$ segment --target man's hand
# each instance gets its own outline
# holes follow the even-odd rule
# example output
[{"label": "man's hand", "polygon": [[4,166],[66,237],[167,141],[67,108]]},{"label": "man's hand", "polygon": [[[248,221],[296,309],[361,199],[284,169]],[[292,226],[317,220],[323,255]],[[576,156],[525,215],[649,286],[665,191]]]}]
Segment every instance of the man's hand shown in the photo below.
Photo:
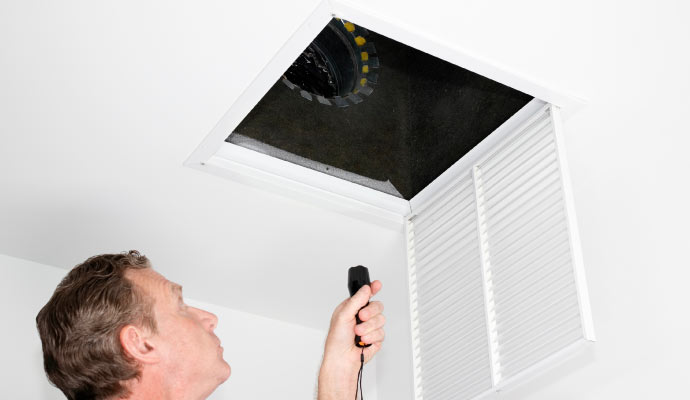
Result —
[{"label": "man's hand", "polygon": [[[385,322],[382,302],[374,301],[360,311],[367,303],[372,296],[379,292],[382,286],[381,282],[377,280],[371,283],[371,287],[365,285],[353,296],[343,301],[335,310],[333,314],[325,347],[324,356],[319,376],[318,400],[351,400],[355,395],[357,377],[360,365],[360,357],[362,349],[355,346],[354,341],[355,335],[360,335],[363,341],[371,346],[363,349],[364,358],[366,363],[380,350],[385,335],[383,327]],[[356,318],[358,312],[362,324],[356,325]]]}]

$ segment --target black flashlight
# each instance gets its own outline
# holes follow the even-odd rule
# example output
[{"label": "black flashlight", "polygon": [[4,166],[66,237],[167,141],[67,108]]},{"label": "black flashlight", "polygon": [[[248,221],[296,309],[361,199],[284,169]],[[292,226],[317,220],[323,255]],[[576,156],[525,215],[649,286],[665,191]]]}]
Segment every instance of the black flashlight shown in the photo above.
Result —
[{"label": "black flashlight", "polygon": [[[371,284],[368,269],[365,267],[361,265],[349,268],[348,275],[348,287],[351,298],[362,286]],[[360,336],[356,335],[355,338],[355,346],[362,348],[371,346],[371,344],[366,344],[362,341]],[[359,310],[355,318],[358,325],[362,322],[358,316]],[[362,309],[370,303],[368,302]]]}]

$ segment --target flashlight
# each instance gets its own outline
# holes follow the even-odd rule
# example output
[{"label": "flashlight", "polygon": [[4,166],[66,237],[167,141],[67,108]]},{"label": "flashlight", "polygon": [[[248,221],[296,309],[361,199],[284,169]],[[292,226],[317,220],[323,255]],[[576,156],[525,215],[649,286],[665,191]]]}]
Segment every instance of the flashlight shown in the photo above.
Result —
[{"label": "flashlight", "polygon": [[[361,265],[349,268],[348,275],[348,287],[351,298],[362,286],[371,284],[368,269],[365,267]],[[360,336],[356,335],[355,338],[355,346],[362,348],[371,346],[371,344],[366,344],[362,341]],[[355,318],[358,325],[362,322],[358,316],[359,310]],[[362,309],[370,303],[368,302]]]}]

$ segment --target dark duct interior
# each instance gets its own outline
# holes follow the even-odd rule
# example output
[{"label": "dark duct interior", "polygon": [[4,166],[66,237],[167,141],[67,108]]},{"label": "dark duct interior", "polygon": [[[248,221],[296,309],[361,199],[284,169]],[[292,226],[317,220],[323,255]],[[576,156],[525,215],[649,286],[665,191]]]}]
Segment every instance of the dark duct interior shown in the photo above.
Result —
[{"label": "dark duct interior", "polygon": [[[342,171],[374,181],[389,182],[396,189],[389,193],[409,200],[531,100],[531,96],[374,32],[367,30],[367,45],[374,44],[378,65],[375,81],[366,83],[373,90],[368,96],[359,92],[360,102],[349,101],[344,108],[331,102],[328,106],[312,96],[311,100],[282,82],[283,77],[277,77],[274,85],[226,140],[240,145],[251,141],[254,150],[271,153],[260,146],[276,150],[274,156],[328,173],[332,170],[341,172],[332,174],[344,179],[349,178]],[[363,180],[349,179],[382,191],[379,187]]]}]

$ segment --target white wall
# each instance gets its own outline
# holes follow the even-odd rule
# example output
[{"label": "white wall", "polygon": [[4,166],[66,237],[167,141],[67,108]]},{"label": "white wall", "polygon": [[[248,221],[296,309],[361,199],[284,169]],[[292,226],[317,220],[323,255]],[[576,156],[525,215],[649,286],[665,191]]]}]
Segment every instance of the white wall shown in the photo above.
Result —
[{"label": "white wall", "polygon": [[[188,299],[189,304],[211,311],[220,318],[216,332],[225,347],[225,357],[232,367],[232,376],[209,398],[214,399],[274,399],[278,396],[287,399],[308,399],[313,398],[326,332],[291,324]],[[35,316],[49,298],[62,277],[66,274],[66,270],[6,256],[0,254],[0,312],[3,316],[3,328],[0,332],[0,338],[3,344],[3,361],[0,365],[0,397],[10,399],[63,399],[61,392],[49,384],[43,371],[41,345],[35,326]],[[368,399],[376,399],[376,368],[373,364],[365,368],[364,389]]]},{"label": "white wall", "polygon": [[38,312],[51,296],[57,284],[65,274],[65,270],[6,256],[0,254],[0,313],[3,317],[0,339],[2,346],[2,361],[0,365],[0,397],[19,400],[40,399],[52,400],[65,398],[60,391],[50,385],[43,371],[41,343],[35,325],[35,318]]}]

